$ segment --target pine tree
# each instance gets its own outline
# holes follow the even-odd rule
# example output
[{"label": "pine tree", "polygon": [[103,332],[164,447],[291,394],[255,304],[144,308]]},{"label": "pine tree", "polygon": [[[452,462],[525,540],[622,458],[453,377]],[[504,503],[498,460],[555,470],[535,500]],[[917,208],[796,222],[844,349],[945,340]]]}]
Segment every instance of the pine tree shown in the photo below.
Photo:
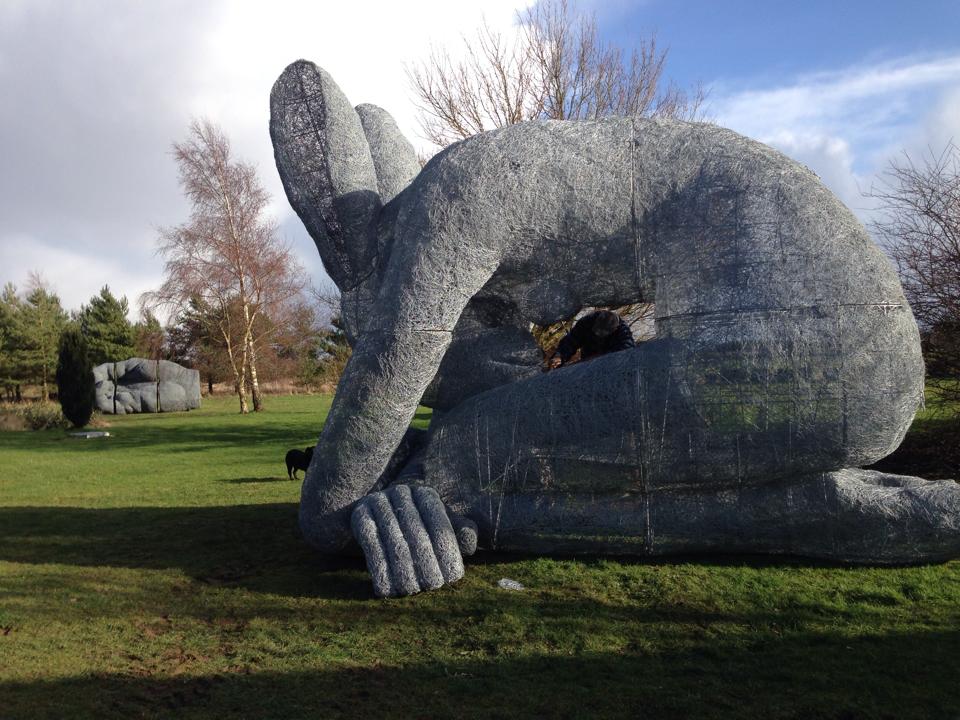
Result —
[{"label": "pine tree", "polygon": [[82,332],[75,328],[69,328],[63,332],[59,346],[59,357],[56,372],[59,399],[64,416],[76,427],[82,427],[88,423],[91,417],[95,402],[95,387],[92,364],[89,357],[86,343]]},{"label": "pine tree", "polygon": [[46,400],[49,396],[49,386],[56,366],[59,341],[68,318],[60,303],[59,297],[38,283],[27,295],[24,302],[20,305],[15,324],[18,336],[16,340],[17,349],[13,359],[23,380],[35,382],[41,386],[41,399]]},{"label": "pine tree", "polygon": [[0,383],[5,391],[8,399],[20,399],[20,386],[22,382],[22,374],[20,364],[20,338],[19,315],[21,301],[17,294],[15,286],[11,283],[7,283],[0,295]]},{"label": "pine tree", "polygon": [[351,355],[352,351],[343,328],[341,315],[337,312],[331,316],[329,321],[330,327],[321,334],[317,345],[319,364],[319,373],[321,381],[336,386]]},{"label": "pine tree", "polygon": [[89,305],[83,306],[80,313],[80,323],[87,344],[91,362],[96,365],[106,362],[114,362],[127,359],[135,355],[135,336],[133,327],[127,318],[129,307],[126,297],[118,299],[113,295],[108,286],[104,286],[98,295],[91,298]]}]

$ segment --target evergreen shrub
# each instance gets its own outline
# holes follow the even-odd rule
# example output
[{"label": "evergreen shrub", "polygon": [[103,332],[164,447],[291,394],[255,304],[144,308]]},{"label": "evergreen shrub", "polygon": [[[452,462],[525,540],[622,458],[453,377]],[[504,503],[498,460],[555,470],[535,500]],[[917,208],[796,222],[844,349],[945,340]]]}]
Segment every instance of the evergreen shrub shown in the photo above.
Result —
[{"label": "evergreen shrub", "polygon": [[59,399],[64,416],[76,427],[82,427],[90,422],[95,403],[95,386],[92,365],[83,335],[78,329],[66,329],[61,337],[56,375]]}]

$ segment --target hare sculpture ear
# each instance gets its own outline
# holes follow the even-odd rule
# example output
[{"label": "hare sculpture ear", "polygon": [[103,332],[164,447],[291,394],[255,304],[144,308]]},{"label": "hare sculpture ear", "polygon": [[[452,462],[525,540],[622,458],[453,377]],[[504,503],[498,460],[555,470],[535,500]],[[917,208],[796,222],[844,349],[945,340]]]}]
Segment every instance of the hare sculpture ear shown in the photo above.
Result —
[{"label": "hare sculpture ear", "polygon": [[353,288],[374,269],[377,251],[375,221],[382,207],[375,166],[360,117],[328,73],[311,62],[298,60],[287,67],[274,84],[270,98],[271,111],[270,130],[276,162],[287,197],[316,244],[327,272],[342,292]]},{"label": "hare sculpture ear", "polygon": [[419,173],[421,168],[414,149],[410,142],[404,137],[392,116],[384,109],[372,104],[361,104],[356,107],[372,156],[376,172],[381,200],[385,205],[402,191]]}]

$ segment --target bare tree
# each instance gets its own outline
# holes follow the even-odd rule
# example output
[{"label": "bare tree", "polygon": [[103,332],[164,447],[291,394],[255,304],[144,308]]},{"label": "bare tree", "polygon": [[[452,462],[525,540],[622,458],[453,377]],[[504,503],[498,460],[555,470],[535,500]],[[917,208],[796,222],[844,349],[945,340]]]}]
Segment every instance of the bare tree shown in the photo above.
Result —
[{"label": "bare tree", "polygon": [[317,310],[321,322],[325,324],[330,325],[334,319],[339,320],[342,310],[342,299],[340,291],[332,282],[328,282],[319,287],[311,287],[309,293]]},{"label": "bare tree", "polygon": [[343,327],[341,293],[334,284],[328,283],[318,289],[314,288],[311,293],[321,327],[318,337],[318,349],[320,353],[317,378],[322,391],[336,387],[351,355],[352,351]]},{"label": "bare tree", "polygon": [[141,308],[140,318],[133,328],[135,352],[137,356],[144,357],[159,361],[164,352],[164,348],[166,341],[166,335],[158,319],[149,309]]},{"label": "bare tree", "polygon": [[[611,115],[625,115],[695,119],[702,116],[704,93],[699,86],[690,94],[663,80],[667,51],[658,47],[655,35],[640,39],[629,53],[600,39],[595,16],[579,13],[569,0],[547,0],[534,4],[518,16],[522,30],[514,41],[483,24],[473,42],[466,41],[464,60],[454,60],[448,50],[434,50],[426,61],[406,70],[420,111],[420,122],[426,138],[440,148],[486,130],[534,119],[596,119]],[[652,304],[642,303],[613,308],[628,322],[639,340],[651,337]],[[574,322],[532,328],[534,336],[547,357]]]},{"label": "bare tree", "polygon": [[465,41],[465,58],[456,61],[446,49],[433,50],[427,60],[406,70],[421,112],[420,122],[426,138],[440,147],[492,128],[535,119],[595,119],[610,115],[662,116],[692,118],[700,115],[704,96],[700,87],[690,94],[663,80],[667,51],[658,48],[655,36],[640,39],[630,52],[600,40],[595,16],[578,13],[569,0],[545,0],[519,14],[521,31],[514,41],[484,24],[473,42]]},{"label": "bare tree", "polygon": [[140,303],[146,307],[165,306],[182,310],[194,299],[214,309],[218,332],[230,364],[242,414],[248,412],[247,397],[248,380],[252,390],[254,410],[263,409],[257,370],[257,353],[263,338],[255,330],[262,315],[278,315],[283,304],[302,293],[305,273],[295,261],[288,245],[279,241],[276,222],[266,214],[270,197],[259,182],[254,166],[232,158],[229,140],[218,127],[208,121],[193,121],[188,139],[173,146],[182,188],[192,204],[190,221],[180,225],[161,229],[158,253],[165,258],[165,281],[159,290],[145,294]]},{"label": "bare tree", "polygon": [[879,200],[880,219],[871,224],[873,229],[896,263],[903,286],[921,330],[929,383],[938,389],[939,399],[955,403],[960,401],[960,148],[951,141],[940,154],[930,151],[916,163],[906,152],[902,160],[892,161],[868,195]]}]

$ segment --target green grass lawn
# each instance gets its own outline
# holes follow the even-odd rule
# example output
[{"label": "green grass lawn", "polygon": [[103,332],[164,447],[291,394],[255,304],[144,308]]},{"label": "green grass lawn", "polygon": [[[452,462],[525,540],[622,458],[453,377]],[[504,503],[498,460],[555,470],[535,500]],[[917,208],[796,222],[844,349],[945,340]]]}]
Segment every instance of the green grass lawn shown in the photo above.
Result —
[{"label": "green grass lawn", "polygon": [[[960,563],[892,569],[846,568],[807,562],[736,557],[657,562],[478,556],[468,563],[466,578],[452,587],[399,600],[374,600],[361,560],[322,560],[301,543],[295,523],[299,484],[285,479],[284,452],[315,441],[329,397],[267,397],[268,412],[241,418],[232,399],[207,400],[199,412],[111,419],[109,440],[75,440],[62,431],[0,432],[0,718],[443,718],[551,717],[960,718]],[[500,577],[516,578],[528,587],[522,594],[497,588]]]}]

